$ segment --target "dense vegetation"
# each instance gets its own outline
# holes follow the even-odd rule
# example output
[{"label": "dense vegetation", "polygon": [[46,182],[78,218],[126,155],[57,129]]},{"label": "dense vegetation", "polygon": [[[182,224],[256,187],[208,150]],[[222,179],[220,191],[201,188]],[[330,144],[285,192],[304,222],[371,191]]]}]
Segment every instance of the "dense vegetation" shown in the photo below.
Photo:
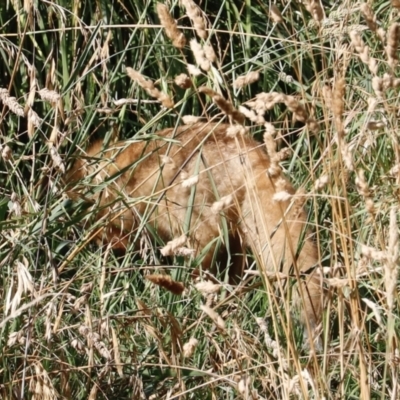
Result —
[{"label": "dense vegetation", "polygon": [[[323,399],[399,399],[399,374],[398,228],[400,169],[399,121],[399,75],[400,4],[398,0],[362,3],[354,1],[287,0],[276,4],[261,1],[211,0],[195,4],[190,0],[172,1],[160,7],[155,0],[95,1],[61,0],[12,0],[0,2],[0,296],[0,397],[6,399],[277,399],[301,398]],[[262,140],[265,127],[274,128],[273,140],[282,157],[281,166],[306,201],[310,228],[319,248],[326,301],[319,345],[307,347],[297,311],[291,312],[291,285],[287,285],[287,296],[282,298],[249,254],[246,279],[236,287],[227,284],[225,274],[215,277],[220,283],[209,288],[190,277],[197,260],[189,257],[163,258],[158,234],[143,226],[125,257],[90,242],[99,226],[83,201],[70,201],[63,178],[79,152],[96,138],[151,139],[158,129],[182,124],[188,116],[236,119],[238,110],[245,115],[249,133]],[[154,284],[156,274],[167,274],[186,288],[180,296]]]}]

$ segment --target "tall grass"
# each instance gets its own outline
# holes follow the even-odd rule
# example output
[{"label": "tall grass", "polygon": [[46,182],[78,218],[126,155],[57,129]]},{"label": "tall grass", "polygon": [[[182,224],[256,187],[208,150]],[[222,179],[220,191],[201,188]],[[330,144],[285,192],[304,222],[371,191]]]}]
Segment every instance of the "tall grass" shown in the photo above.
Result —
[{"label": "tall grass", "polygon": [[[307,0],[273,3],[228,0],[204,2],[197,8],[187,1],[166,3],[164,8],[155,1],[48,1],[14,0],[0,3],[0,279],[1,285],[0,396],[5,399],[237,399],[286,399],[291,398],[340,399],[399,398],[398,208],[400,179],[398,46],[400,33],[398,0],[368,3]],[[168,260],[160,255],[161,242],[156,233],[143,228],[125,256],[120,258],[108,248],[93,245],[90,240],[97,227],[81,199],[73,203],[66,195],[63,177],[80,152],[95,138],[151,140],[158,129],[179,125],[188,115],[240,119],[245,112],[250,133],[262,139],[264,123],[271,123],[276,133],[272,142],[289,157],[280,163],[294,185],[305,193],[313,237],[318,244],[326,298],[321,334],[321,349],[306,349],[303,328],[286,310],[292,308],[290,296],[281,299],[270,282],[249,273],[239,287],[230,287],[220,275],[218,287],[196,286],[190,277],[193,266],[183,256]],[[162,271],[186,286],[183,295],[172,294],[145,277]],[[271,102],[260,101],[259,93],[267,93]],[[248,269],[254,271],[254,260],[249,253]],[[125,72],[135,71],[134,82]]]}]

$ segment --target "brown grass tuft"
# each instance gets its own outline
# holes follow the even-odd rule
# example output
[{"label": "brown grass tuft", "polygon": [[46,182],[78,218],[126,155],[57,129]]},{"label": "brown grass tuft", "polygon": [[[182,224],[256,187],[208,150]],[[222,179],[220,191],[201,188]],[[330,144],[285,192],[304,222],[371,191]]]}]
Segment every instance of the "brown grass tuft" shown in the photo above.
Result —
[{"label": "brown grass tuft", "polygon": [[181,295],[185,289],[185,285],[181,282],[175,281],[168,275],[164,275],[158,274],[156,275],[150,275],[146,276],[146,279],[159,286],[162,287],[176,295]]}]

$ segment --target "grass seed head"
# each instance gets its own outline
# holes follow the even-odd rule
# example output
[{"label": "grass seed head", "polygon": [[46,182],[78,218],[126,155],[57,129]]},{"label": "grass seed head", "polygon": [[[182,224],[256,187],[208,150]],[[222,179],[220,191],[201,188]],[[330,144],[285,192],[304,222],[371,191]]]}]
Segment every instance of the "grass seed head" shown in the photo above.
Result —
[{"label": "grass seed head", "polygon": [[367,24],[371,31],[376,32],[377,29],[376,16],[368,3],[365,3],[361,4],[360,9],[364,17]]},{"label": "grass seed head", "polygon": [[184,283],[173,280],[169,275],[156,274],[158,275],[147,275],[145,278],[154,284],[155,284],[164,288],[172,293],[176,295],[181,295],[183,292],[185,288]]},{"label": "grass seed head", "polygon": [[168,242],[160,251],[163,256],[169,256],[174,255],[178,248],[182,247],[185,243],[186,243],[187,239],[186,235],[181,235],[180,237],[176,238],[173,240]]},{"label": "grass seed head", "polygon": [[187,64],[187,68],[190,75],[197,76],[201,75],[202,73],[200,69],[194,65],[192,64]]},{"label": "grass seed head", "polygon": [[189,188],[197,184],[199,180],[199,175],[195,175],[190,177],[189,177],[183,180],[181,184],[183,188]]},{"label": "grass seed head", "polygon": [[198,340],[192,337],[193,338],[190,338],[188,342],[185,343],[183,347],[183,356],[186,358],[190,357],[193,355],[196,348],[198,344]]},{"label": "grass seed head", "polygon": [[196,32],[199,37],[204,40],[207,39],[208,35],[206,28],[206,22],[201,9],[195,4],[193,0],[182,0],[182,5],[185,7],[187,15],[191,21]]},{"label": "grass seed head", "polygon": [[284,21],[281,13],[277,6],[275,4],[271,4],[270,8],[269,9],[269,15],[273,22],[276,23],[276,24],[281,23]]},{"label": "grass seed head", "polygon": [[176,85],[184,89],[188,89],[193,86],[192,79],[191,81],[190,77],[186,74],[183,73],[175,77],[174,81]]},{"label": "grass seed head", "polygon": [[1,88],[0,89],[0,100],[15,114],[21,117],[24,117],[25,115],[23,107],[18,103],[15,97],[11,96],[10,95],[7,89]]},{"label": "grass seed head", "polygon": [[186,40],[183,33],[178,29],[176,21],[172,17],[169,12],[168,8],[165,4],[157,3],[157,13],[159,17],[161,23],[165,30],[166,35],[172,42],[174,46],[180,49],[184,48],[185,44],[186,44]]},{"label": "grass seed head", "polygon": [[61,98],[60,94],[53,90],[50,90],[46,88],[44,88],[38,91],[38,92],[41,98],[42,99],[51,103],[57,103]]},{"label": "grass seed head", "polygon": [[344,111],[344,106],[345,84],[345,79],[342,77],[337,79],[335,83],[333,92],[332,97],[332,110],[333,114],[337,119],[341,119],[343,115]]},{"label": "grass seed head", "polygon": [[213,63],[217,60],[217,58],[216,54],[212,45],[208,43],[204,44],[203,48],[206,59]]},{"label": "grass seed head", "polygon": [[374,76],[372,79],[372,87],[378,99],[383,99],[384,97],[384,83],[383,79],[377,76]]},{"label": "grass seed head", "polygon": [[252,71],[247,74],[239,77],[233,82],[233,87],[236,88],[240,88],[247,85],[251,84],[255,82],[259,79],[259,72],[257,71]]},{"label": "grass seed head", "polygon": [[197,64],[199,65],[201,69],[205,71],[209,71],[211,67],[210,61],[205,57],[205,53],[202,46],[198,43],[196,39],[192,39],[190,42],[190,46],[193,54],[195,58]]},{"label": "grass seed head", "polygon": [[167,108],[174,108],[174,102],[167,94],[163,93],[157,89],[152,81],[147,79],[141,74],[137,71],[130,67],[127,67],[126,70],[127,75],[133,80],[139,84],[151,97],[155,98],[160,101],[163,106]]},{"label": "grass seed head", "polygon": [[186,116],[182,116],[182,120],[185,125],[191,125],[195,124],[200,121],[203,118],[191,115],[184,115]]},{"label": "grass seed head", "polygon": [[392,23],[388,31],[387,38],[387,42],[386,51],[388,59],[389,66],[393,69],[397,66],[398,62],[398,50],[400,34],[400,25],[397,23]]}]

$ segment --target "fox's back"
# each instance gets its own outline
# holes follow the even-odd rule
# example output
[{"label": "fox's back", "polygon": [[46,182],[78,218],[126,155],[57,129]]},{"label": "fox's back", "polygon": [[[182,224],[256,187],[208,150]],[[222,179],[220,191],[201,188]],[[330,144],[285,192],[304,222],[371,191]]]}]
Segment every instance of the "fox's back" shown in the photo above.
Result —
[{"label": "fox's back", "polygon": [[[290,199],[295,191],[290,183],[277,168],[273,171],[269,157],[263,145],[255,141],[247,134],[232,134],[229,124],[199,123],[160,131],[149,140],[135,140],[118,142],[105,149],[102,142],[96,142],[88,149],[86,159],[78,160],[66,179],[72,182],[85,177],[101,187],[92,197],[96,200],[96,219],[103,221],[104,230],[97,236],[100,241],[111,244],[116,248],[126,248],[132,240],[136,242],[144,226],[151,226],[165,242],[177,237],[187,237],[187,246],[191,247],[204,268],[211,268],[217,255],[218,243],[228,245],[227,240],[231,242],[230,253],[243,254],[245,246],[251,247],[254,254],[266,270],[289,273],[293,265],[300,271],[312,271],[318,260],[318,252],[313,242],[308,238],[302,245],[300,239],[305,231],[306,218],[303,208]],[[304,315],[314,327],[321,313],[322,291],[319,278],[312,272],[303,283],[305,292]],[[234,266],[235,274],[240,275],[245,257],[240,257]],[[276,195],[280,190],[286,196],[278,200]],[[223,235],[223,231],[228,232],[229,238]]]}]

